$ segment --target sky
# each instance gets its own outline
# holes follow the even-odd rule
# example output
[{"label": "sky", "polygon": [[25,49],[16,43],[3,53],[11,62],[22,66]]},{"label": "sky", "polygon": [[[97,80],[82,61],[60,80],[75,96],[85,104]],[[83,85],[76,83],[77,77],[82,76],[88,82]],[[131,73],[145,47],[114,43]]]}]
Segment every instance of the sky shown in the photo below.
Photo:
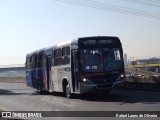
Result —
[{"label": "sky", "polygon": [[[0,0],[0,65],[19,64],[24,64],[26,54],[35,50],[46,47],[51,46],[60,42],[74,39],[79,37],[92,36],[115,36],[119,37],[122,43],[124,51],[128,56],[128,58],[132,58],[137,59],[155,57],[160,57],[160,2],[153,0],[148,0],[146,1],[151,1],[149,5],[130,2],[133,0],[92,0],[95,4],[100,2],[108,5],[119,6],[125,8],[147,11],[157,14],[156,18],[139,16],[135,15],[131,15],[129,11],[128,13],[122,11],[122,13],[117,12],[114,8],[109,9],[101,9],[93,7],[72,4],[66,3],[61,0],[61,2],[58,0]],[[84,2],[88,0],[80,0]],[[142,2],[147,0],[141,0]]]}]

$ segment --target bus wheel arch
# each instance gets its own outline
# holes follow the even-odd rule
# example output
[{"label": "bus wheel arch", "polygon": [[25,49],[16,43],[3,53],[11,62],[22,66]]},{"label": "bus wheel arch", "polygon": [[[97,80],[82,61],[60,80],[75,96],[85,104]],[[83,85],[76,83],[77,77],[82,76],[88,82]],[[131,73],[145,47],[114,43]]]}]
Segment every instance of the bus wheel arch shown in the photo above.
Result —
[{"label": "bus wheel arch", "polygon": [[63,92],[67,98],[71,98],[71,88],[69,83],[66,78],[64,78],[62,84]]}]

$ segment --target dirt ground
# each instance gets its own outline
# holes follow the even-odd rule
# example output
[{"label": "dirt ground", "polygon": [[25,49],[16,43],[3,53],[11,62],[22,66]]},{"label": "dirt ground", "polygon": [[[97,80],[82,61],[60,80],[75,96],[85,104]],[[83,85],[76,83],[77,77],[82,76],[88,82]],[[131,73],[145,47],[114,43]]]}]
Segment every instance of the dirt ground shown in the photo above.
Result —
[{"label": "dirt ground", "polygon": [[0,82],[14,82],[19,83],[17,82],[24,83],[26,82],[25,77],[0,77]]}]

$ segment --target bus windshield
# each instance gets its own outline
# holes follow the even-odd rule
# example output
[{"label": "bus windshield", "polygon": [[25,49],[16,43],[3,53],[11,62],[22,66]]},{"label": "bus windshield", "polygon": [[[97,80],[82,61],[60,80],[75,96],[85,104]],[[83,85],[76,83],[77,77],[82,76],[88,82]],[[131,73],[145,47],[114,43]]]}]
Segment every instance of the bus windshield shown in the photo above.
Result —
[{"label": "bus windshield", "polygon": [[121,59],[120,49],[118,48],[114,48],[110,49],[104,48],[104,67],[105,71],[110,71],[121,68],[123,64],[122,57]]},{"label": "bus windshield", "polygon": [[102,50],[97,48],[98,49],[81,49],[80,52],[80,59],[81,63],[82,71],[87,72],[102,72],[103,70],[103,59]]},{"label": "bus windshield", "polygon": [[104,72],[104,70],[106,71],[110,71],[118,69],[121,67],[122,67],[123,63],[119,48],[96,48],[94,49],[81,49],[80,52],[80,62],[81,68],[83,72]]}]

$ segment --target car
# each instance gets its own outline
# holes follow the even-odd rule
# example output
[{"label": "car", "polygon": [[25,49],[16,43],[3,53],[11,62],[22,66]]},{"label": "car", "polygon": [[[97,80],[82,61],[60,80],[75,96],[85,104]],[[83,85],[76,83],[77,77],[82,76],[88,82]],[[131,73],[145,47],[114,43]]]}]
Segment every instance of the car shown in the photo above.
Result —
[{"label": "car", "polygon": [[156,77],[160,77],[160,75],[154,74],[151,76]]},{"label": "car", "polygon": [[131,76],[138,77],[144,76],[144,74],[136,73],[132,73]]}]

